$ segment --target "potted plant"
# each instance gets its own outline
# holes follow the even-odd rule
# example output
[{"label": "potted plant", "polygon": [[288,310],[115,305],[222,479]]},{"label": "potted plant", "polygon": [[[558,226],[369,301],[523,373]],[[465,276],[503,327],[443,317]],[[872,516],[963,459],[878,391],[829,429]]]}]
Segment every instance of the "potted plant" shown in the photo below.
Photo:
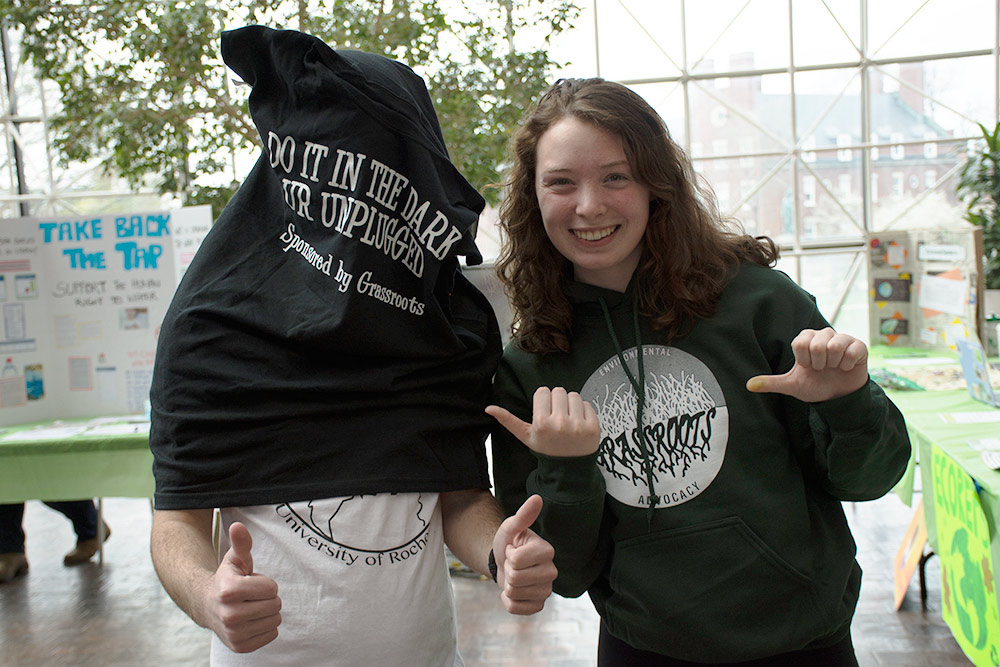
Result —
[{"label": "potted plant", "polygon": [[1000,316],[1000,123],[991,131],[980,123],[984,144],[970,151],[960,173],[957,194],[966,206],[966,219],[983,229],[983,271],[985,292],[983,301],[985,317]]}]

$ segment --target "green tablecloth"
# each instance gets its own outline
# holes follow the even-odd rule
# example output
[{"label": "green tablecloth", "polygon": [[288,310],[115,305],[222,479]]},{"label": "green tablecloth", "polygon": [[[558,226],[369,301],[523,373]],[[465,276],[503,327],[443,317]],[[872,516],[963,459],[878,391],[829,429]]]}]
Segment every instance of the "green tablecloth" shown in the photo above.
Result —
[{"label": "green tablecloth", "polygon": [[919,468],[925,521],[930,548],[941,557],[942,615],[965,654],[978,666],[995,665],[1000,646],[1000,592],[996,587],[996,573],[1000,572],[1000,471],[990,469],[970,442],[1000,437],[1000,421],[982,421],[1000,416],[1000,409],[972,399],[966,389],[945,391],[887,391],[890,397],[904,414],[915,454],[907,474],[912,482],[905,493],[906,476],[896,492],[906,501],[911,500],[914,468]]},{"label": "green tablecloth", "polygon": [[65,500],[96,497],[130,497],[149,498],[153,496],[152,458],[148,444],[148,423],[140,418],[124,417],[75,420],[62,420],[13,426],[0,427],[0,502],[9,503],[30,500]]},{"label": "green tablecloth", "polygon": [[[1000,538],[996,534],[996,520],[1000,515],[1000,471],[992,470],[982,461],[980,452],[968,444],[970,440],[1000,437],[1000,422],[976,423],[954,423],[945,419],[974,413],[1000,414],[1000,408],[991,407],[975,400],[964,390],[946,391],[886,391],[890,398],[898,406],[905,417],[916,461],[928,463],[931,459],[931,447],[936,446],[960,465],[973,479],[978,487],[982,505],[993,536],[995,553],[1000,554]],[[932,548],[937,550],[931,470],[929,465],[921,465],[920,472],[929,542]],[[903,500],[909,504],[911,499],[897,490]],[[907,474],[912,475],[915,461],[911,461],[911,467]]]}]

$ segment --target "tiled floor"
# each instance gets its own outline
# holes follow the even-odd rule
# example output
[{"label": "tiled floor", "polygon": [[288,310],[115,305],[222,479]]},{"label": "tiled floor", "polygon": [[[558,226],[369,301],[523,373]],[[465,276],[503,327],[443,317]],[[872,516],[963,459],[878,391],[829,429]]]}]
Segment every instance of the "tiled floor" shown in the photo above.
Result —
[{"label": "tiled floor", "polygon": [[[190,667],[207,664],[208,634],[177,609],[159,585],[148,556],[149,504],[144,500],[107,499],[104,512],[113,529],[102,568],[95,563],[75,568],[63,568],[61,558],[72,546],[74,538],[68,521],[37,502],[29,502],[26,510],[27,552],[32,567],[28,576],[0,586],[0,667],[94,666],[109,667],[145,665]],[[969,665],[940,616],[940,582],[936,557],[928,561],[929,611],[921,611],[916,576],[901,611],[892,609],[892,560],[912,512],[892,494],[878,501],[846,506],[859,546],[859,558],[866,575],[852,633],[862,667],[946,667]],[[455,575],[453,579],[458,609],[460,649],[468,667],[585,667],[594,665],[598,621],[586,597],[574,600],[553,597],[540,614],[528,618],[505,615],[491,583]]]}]

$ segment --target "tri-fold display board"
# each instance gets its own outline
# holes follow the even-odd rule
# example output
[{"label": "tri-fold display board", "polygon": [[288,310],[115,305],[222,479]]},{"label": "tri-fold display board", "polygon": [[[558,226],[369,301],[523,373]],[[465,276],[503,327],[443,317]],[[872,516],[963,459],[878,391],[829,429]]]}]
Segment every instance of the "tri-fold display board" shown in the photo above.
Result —
[{"label": "tri-fold display board", "polygon": [[955,228],[878,232],[868,236],[870,294],[870,344],[954,349],[955,341],[981,334],[981,303],[983,291],[982,268],[982,230],[971,225]]},{"label": "tri-fold display board", "polygon": [[146,409],[157,337],[162,320],[182,274],[212,224],[211,207],[200,206],[144,213],[85,215],[56,218],[19,218],[0,221],[0,307],[3,313],[0,334],[0,424],[16,424],[50,419],[144,413]]}]

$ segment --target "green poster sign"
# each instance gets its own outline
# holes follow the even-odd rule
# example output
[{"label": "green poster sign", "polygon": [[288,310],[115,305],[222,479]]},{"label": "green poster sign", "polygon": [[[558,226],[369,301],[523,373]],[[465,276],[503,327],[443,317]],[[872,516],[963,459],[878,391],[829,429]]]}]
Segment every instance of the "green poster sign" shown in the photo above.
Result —
[{"label": "green poster sign", "polygon": [[955,462],[935,446],[932,455],[933,490],[942,582],[942,615],[963,651],[979,667],[1000,667],[1000,625],[988,527],[975,486],[970,476]]}]

